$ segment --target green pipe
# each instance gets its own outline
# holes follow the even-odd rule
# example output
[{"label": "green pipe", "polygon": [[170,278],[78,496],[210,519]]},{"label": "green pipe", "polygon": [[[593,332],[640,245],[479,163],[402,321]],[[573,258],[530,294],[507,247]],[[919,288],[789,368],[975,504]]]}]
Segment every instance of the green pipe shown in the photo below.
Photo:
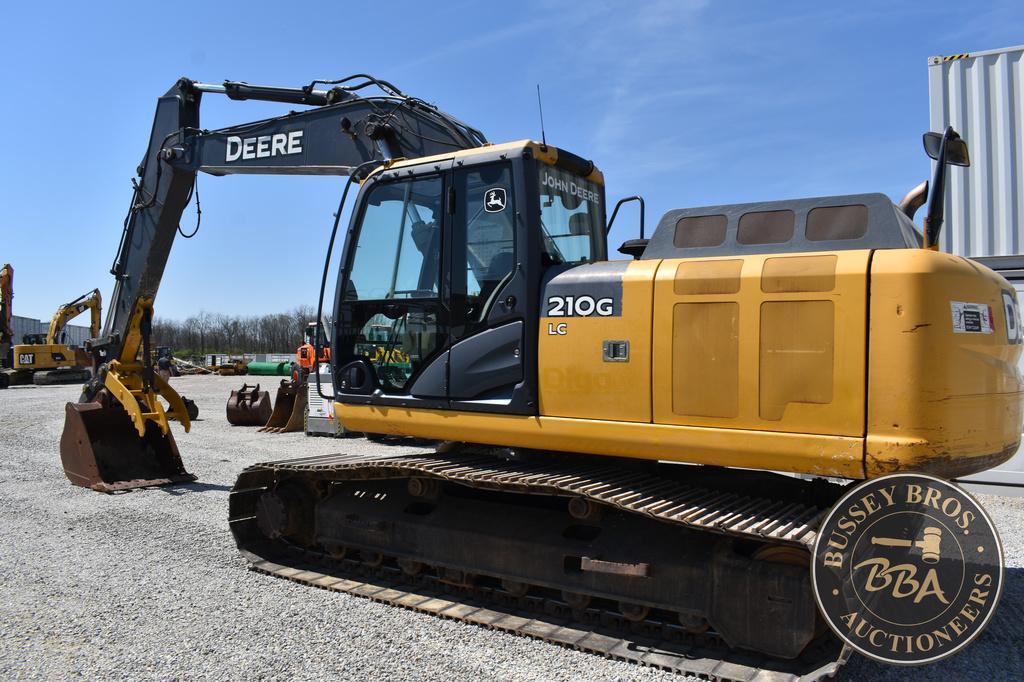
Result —
[{"label": "green pipe", "polygon": [[249,375],[289,376],[291,372],[291,362],[281,362],[277,363],[271,362],[249,362],[247,367]]}]

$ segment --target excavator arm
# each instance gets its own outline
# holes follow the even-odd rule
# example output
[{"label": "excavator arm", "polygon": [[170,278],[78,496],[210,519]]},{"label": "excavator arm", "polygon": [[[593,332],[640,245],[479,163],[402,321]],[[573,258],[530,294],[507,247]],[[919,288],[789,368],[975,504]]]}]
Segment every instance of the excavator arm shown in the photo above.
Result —
[{"label": "excavator arm", "polygon": [[[182,78],[159,99],[146,152],[133,183],[134,189],[116,258],[111,269],[116,283],[102,333],[87,343],[95,371],[78,404],[69,403],[61,451],[68,477],[77,484],[96,487],[114,479],[127,488],[122,470],[132,463],[95,464],[114,433],[130,425],[138,442],[128,449],[130,438],[122,433],[117,439],[121,460],[127,450],[135,450],[135,460],[165,460],[170,463],[132,477],[157,482],[174,477],[149,475],[154,470],[180,470],[176,475],[185,475],[171,435],[167,415],[157,396],[163,397],[187,431],[190,425],[179,395],[154,372],[149,351],[154,300],[184,211],[191,199],[199,171],[212,175],[262,174],[349,175],[361,181],[371,170],[399,158],[417,158],[486,145],[485,135],[422,100],[408,96],[389,83],[362,74],[335,81],[316,81],[302,88],[280,88],[229,81],[215,86]],[[222,94],[233,100],[261,100],[314,107],[271,118],[215,130],[201,129],[199,111],[203,95]],[[360,93],[371,86],[380,92],[369,97]]]},{"label": "excavator arm", "polygon": [[96,337],[100,330],[102,307],[102,299],[99,289],[95,289],[58,308],[50,322],[46,339],[47,344],[56,344],[61,343],[59,336],[69,322],[87,310],[91,312],[90,336]]}]

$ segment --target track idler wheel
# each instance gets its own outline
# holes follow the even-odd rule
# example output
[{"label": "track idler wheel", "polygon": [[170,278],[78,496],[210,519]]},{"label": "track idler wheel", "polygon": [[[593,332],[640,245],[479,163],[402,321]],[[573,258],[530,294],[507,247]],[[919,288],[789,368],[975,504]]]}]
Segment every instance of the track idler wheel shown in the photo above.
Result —
[{"label": "track idler wheel", "polygon": [[569,500],[568,509],[569,513],[572,518],[582,521],[595,521],[599,520],[602,514],[602,509],[601,505],[585,497],[573,497]]},{"label": "track idler wheel", "polygon": [[271,491],[262,494],[256,503],[255,515],[258,528],[268,538],[274,540],[285,538],[305,547],[311,547],[314,542],[314,511],[319,496],[313,486],[297,480],[287,480],[280,483]]},{"label": "track idler wheel", "polygon": [[681,612],[678,615],[679,624],[689,633],[697,635],[702,634],[710,628],[710,624],[703,615],[693,613]]},{"label": "track idler wheel", "polygon": [[619,613],[628,621],[636,623],[642,622],[647,619],[651,609],[647,606],[631,603],[619,602]]},{"label": "track idler wheel", "polygon": [[440,482],[435,479],[415,477],[408,480],[407,487],[409,494],[413,497],[431,501],[436,501],[440,496],[441,489]]}]

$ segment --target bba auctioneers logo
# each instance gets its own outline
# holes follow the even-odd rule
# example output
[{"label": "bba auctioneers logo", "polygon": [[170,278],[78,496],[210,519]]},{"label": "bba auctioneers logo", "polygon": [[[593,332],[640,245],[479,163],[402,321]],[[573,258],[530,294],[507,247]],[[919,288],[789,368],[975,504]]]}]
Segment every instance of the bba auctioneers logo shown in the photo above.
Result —
[{"label": "bba auctioneers logo", "polygon": [[993,524],[979,504],[959,487],[938,478],[915,474],[895,474],[864,482],[845,495],[832,509],[817,534],[812,565],[812,582],[817,603],[831,628],[846,643],[868,657],[888,663],[908,665],[928,663],[954,654],[975,638],[989,622],[1001,594],[1003,579],[1002,547]]}]

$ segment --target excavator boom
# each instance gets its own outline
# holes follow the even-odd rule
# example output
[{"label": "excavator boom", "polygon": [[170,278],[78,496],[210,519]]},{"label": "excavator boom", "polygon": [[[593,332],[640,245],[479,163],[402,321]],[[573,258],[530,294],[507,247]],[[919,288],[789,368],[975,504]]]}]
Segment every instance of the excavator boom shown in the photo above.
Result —
[{"label": "excavator boom", "polygon": [[[103,330],[87,343],[95,371],[78,403],[69,403],[61,452],[65,471],[75,484],[107,490],[191,479],[177,453],[162,396],[187,432],[190,424],[179,395],[154,372],[149,347],[154,302],[184,210],[190,201],[199,171],[216,176],[239,174],[357,175],[361,180],[370,170],[398,158],[417,158],[480,146],[487,142],[482,133],[421,100],[404,94],[388,82],[361,75],[335,81],[317,81],[303,88],[280,88],[229,81],[217,86],[182,78],[158,100],[149,142],[138,172],[117,255],[111,270],[116,282]],[[222,94],[234,100],[262,100],[315,107],[263,120],[215,130],[200,128],[200,104],[204,94]],[[381,93],[366,97],[358,93],[373,86]],[[117,431],[135,432],[119,434],[116,449],[110,440]]]}]

